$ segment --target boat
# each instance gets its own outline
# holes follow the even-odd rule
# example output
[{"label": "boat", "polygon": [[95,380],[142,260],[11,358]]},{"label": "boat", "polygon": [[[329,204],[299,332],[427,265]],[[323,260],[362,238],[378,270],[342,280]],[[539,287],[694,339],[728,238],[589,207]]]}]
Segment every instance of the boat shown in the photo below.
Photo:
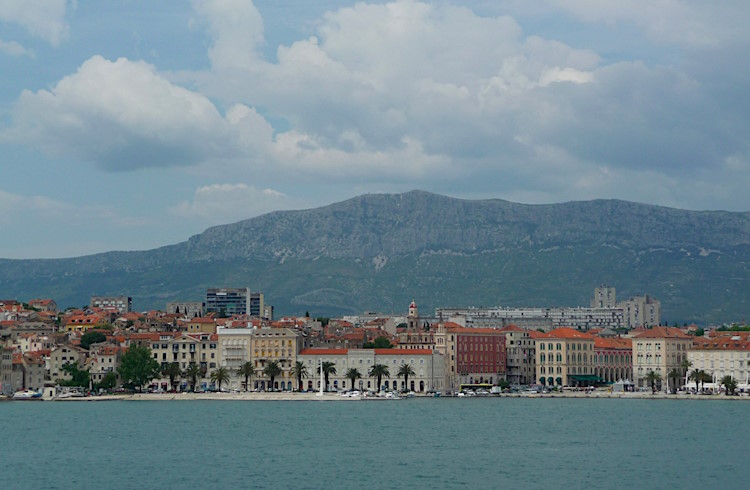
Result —
[{"label": "boat", "polygon": [[42,393],[39,393],[32,390],[24,390],[15,392],[12,398],[14,400],[31,400],[42,399]]}]

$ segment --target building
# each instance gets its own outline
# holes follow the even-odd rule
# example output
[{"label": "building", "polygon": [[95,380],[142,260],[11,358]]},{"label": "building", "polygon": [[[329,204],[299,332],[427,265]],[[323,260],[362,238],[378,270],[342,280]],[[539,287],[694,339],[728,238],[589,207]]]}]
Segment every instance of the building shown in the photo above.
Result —
[{"label": "building", "polygon": [[634,383],[640,387],[646,387],[650,384],[646,380],[647,373],[652,370],[661,377],[661,381],[655,383],[658,389],[667,386],[667,378],[671,370],[676,369],[680,371],[682,379],[678,385],[684,385],[684,375],[686,370],[683,364],[687,359],[687,351],[693,347],[693,337],[676,328],[664,327],[657,326],[643,331],[637,334],[632,338],[633,366]]},{"label": "building", "polygon": [[[294,378],[292,371],[296,361],[300,343],[299,334],[296,330],[288,328],[260,328],[253,331],[252,338],[252,359],[256,371],[255,382],[255,387],[263,391],[267,389],[290,390],[294,389]],[[276,362],[281,369],[281,374],[274,379],[274,385],[270,386],[271,381],[263,372],[269,362]]]},{"label": "building", "polygon": [[506,378],[510,383],[524,385],[534,383],[536,378],[536,342],[530,331],[514,325],[510,325],[499,330],[505,335],[506,339],[505,343],[506,349]]},{"label": "building", "polygon": [[250,292],[248,288],[208,288],[206,293],[205,310],[208,313],[216,313],[221,316],[228,317],[236,315],[246,315],[250,309]]},{"label": "building", "polygon": [[687,358],[691,365],[691,370],[703,370],[712,377],[714,388],[718,385],[724,376],[731,376],[738,382],[738,388],[750,390],[750,341],[738,335],[731,336],[708,338],[702,337],[696,338],[694,344],[687,352]]},{"label": "building", "polygon": [[[336,373],[329,376],[329,389],[340,390],[349,390],[353,389],[378,391],[376,378],[369,376],[372,366],[379,364],[387,366],[389,375],[381,379],[381,390],[403,391],[410,390],[417,392],[438,391],[445,389],[444,382],[445,377],[444,368],[445,363],[443,355],[431,350],[381,349],[322,349],[312,348],[302,350],[298,357],[307,367],[308,377],[303,383],[307,390],[318,390],[322,382],[320,375],[320,362],[332,362],[335,366]],[[409,365],[414,373],[407,381],[397,375],[401,365]],[[355,381],[355,385],[351,387],[351,380],[346,377],[346,372],[353,367],[363,376]]]},{"label": "building", "polygon": [[615,288],[605,285],[601,285],[595,289],[593,298],[591,304],[591,308],[616,308],[616,293]]},{"label": "building", "polygon": [[632,340],[625,338],[604,338],[598,336],[594,338],[594,374],[606,382],[629,381],[633,380],[632,361]]},{"label": "building", "polygon": [[166,312],[179,314],[187,318],[200,317],[204,315],[204,303],[198,301],[188,302],[182,302],[176,301],[166,303]]},{"label": "building", "polygon": [[589,386],[601,380],[594,373],[594,336],[571,328],[562,327],[539,336],[536,341],[536,376],[538,383],[548,386]]},{"label": "building", "polygon": [[446,365],[445,370],[446,379],[445,384],[446,388],[457,391],[463,385],[486,384],[493,384],[506,377],[506,335],[498,329],[488,328],[468,328],[449,322],[440,322],[435,333],[435,342],[437,351],[445,356]]},{"label": "building", "polygon": [[33,299],[28,302],[30,307],[34,308],[40,311],[55,313],[59,310],[55,301],[51,299]]},{"label": "building", "polygon": [[228,369],[230,376],[230,381],[227,388],[234,389],[243,389],[244,378],[237,376],[237,371],[246,361],[252,361],[252,336],[255,328],[231,328],[219,327],[217,330],[217,335],[219,346],[219,365]]},{"label": "building", "polygon": [[92,308],[113,309],[117,310],[121,315],[132,311],[132,298],[125,296],[92,296],[89,305]]},{"label": "building", "polygon": [[632,329],[643,326],[644,327],[658,326],[661,322],[660,314],[661,310],[660,301],[656,300],[648,295],[643,296],[634,297],[617,305],[623,312],[624,327],[628,329]]}]

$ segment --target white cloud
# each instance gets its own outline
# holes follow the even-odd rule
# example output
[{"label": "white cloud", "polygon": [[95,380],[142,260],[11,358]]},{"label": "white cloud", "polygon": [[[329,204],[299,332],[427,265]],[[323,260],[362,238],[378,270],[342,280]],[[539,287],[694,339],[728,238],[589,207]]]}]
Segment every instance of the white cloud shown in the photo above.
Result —
[{"label": "white cloud", "polygon": [[151,65],[122,58],[112,62],[96,55],[83,64],[75,74],[63,78],[51,90],[23,91],[13,111],[14,127],[6,131],[5,138],[34,144],[51,154],[73,156],[81,160],[94,162],[108,170],[131,170],[136,168],[190,165],[208,158],[223,158],[235,156],[241,147],[249,155],[256,144],[262,144],[251,131],[256,131],[259,139],[270,138],[271,130],[252,109],[240,106],[230,108],[226,119],[206,97],[173,84],[161,77]]},{"label": "white cloud", "polygon": [[0,0],[0,21],[15,23],[21,26],[31,34],[45,40],[55,47],[68,35],[69,27],[65,19],[66,9],[68,2],[64,0],[36,0],[30,1],[8,0]]},{"label": "white cloud", "polygon": [[0,38],[0,52],[4,53],[11,56],[24,56],[35,57],[34,51],[30,49],[26,48],[20,44],[14,41],[4,41]]},{"label": "white cloud", "polygon": [[213,224],[234,222],[263,214],[271,211],[294,208],[297,204],[294,199],[270,188],[262,189],[242,183],[237,184],[214,184],[201,187],[196,190],[190,201],[183,201],[171,209],[171,213],[178,216],[205,221]]}]

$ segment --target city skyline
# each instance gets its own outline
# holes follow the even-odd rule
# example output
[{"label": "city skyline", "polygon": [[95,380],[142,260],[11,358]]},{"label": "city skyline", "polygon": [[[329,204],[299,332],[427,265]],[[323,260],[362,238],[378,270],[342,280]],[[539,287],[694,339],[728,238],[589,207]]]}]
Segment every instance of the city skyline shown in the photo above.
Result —
[{"label": "city skyline", "polygon": [[0,258],[56,258],[114,250],[141,250],[181,241],[211,226],[241,220],[274,210],[316,207],[370,192],[401,192],[416,188],[463,198],[500,198],[526,203],[613,198],[691,209],[748,210],[743,188],[750,175],[746,136],[750,120],[744,91],[747,76],[742,61],[750,36],[744,28],[750,7],[741,1],[704,6],[689,2],[558,2],[479,1],[395,2],[220,0],[152,4],[141,1],[96,3],[49,0],[31,6],[0,0],[0,169],[0,226],[13,232],[0,235]]}]

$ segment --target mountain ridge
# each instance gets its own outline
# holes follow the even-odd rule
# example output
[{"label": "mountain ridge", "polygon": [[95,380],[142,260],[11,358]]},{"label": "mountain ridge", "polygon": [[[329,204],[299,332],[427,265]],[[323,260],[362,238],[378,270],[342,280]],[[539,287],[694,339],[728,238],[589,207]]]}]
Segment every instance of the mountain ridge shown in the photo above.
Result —
[{"label": "mountain ridge", "polygon": [[0,296],[53,296],[56,292],[63,301],[83,304],[91,294],[130,294],[137,305],[163,308],[167,299],[202,299],[201,288],[220,285],[247,286],[265,291],[269,302],[288,314],[309,310],[332,314],[381,308],[401,310],[399,301],[424,293],[427,307],[451,304],[509,304],[525,301],[540,306],[587,305],[594,287],[603,281],[618,287],[618,297],[649,292],[663,301],[664,316],[689,321],[734,320],[723,316],[745,315],[749,308],[739,286],[750,288],[750,212],[690,211],[618,200],[573,201],[557,204],[520,204],[500,199],[465,200],[417,190],[401,194],[366,194],[318,208],[275,212],[225,225],[214,226],[179,243],[143,251],[118,251],[64,259],[0,260]]}]

